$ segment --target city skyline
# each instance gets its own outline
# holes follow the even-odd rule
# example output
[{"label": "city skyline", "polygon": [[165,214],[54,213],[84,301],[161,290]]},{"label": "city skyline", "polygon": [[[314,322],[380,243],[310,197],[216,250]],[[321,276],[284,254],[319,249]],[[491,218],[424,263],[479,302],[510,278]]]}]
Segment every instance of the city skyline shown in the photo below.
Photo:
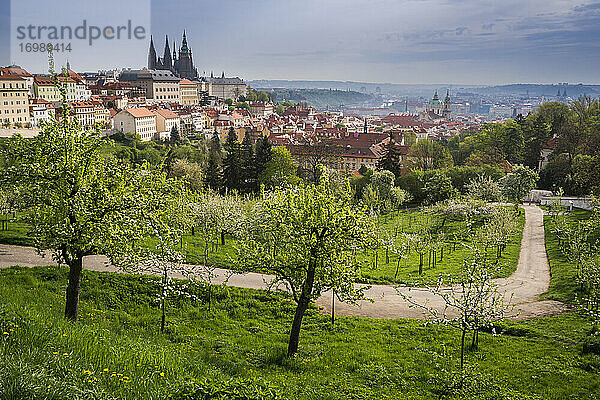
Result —
[{"label": "city skyline", "polygon": [[[326,80],[386,83],[474,85],[488,85],[514,83],[600,83],[594,67],[600,60],[600,53],[595,39],[600,28],[600,2],[574,2],[560,0],[519,2],[511,0],[500,3],[492,1],[475,2],[471,0],[375,1],[355,0],[351,1],[331,0],[325,3],[310,0],[300,3],[279,2],[271,0],[245,2],[234,0],[211,5],[185,0],[176,4],[152,1],[151,32],[155,38],[180,34],[185,28],[194,52],[194,61],[200,75],[221,74],[239,76],[245,79]],[[133,59],[125,52],[116,51],[111,57],[103,56],[71,64],[79,71],[126,67],[140,68],[146,65],[146,58]],[[135,15],[135,10],[125,5],[118,13]],[[23,65],[32,71],[43,72],[45,67]],[[139,44],[146,53],[150,39]],[[19,62],[16,56],[4,63]]]}]

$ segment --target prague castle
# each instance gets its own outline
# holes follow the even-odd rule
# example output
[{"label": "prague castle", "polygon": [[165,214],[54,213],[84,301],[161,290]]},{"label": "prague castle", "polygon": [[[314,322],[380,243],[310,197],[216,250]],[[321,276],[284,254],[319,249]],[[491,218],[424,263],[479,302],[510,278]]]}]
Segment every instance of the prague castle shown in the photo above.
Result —
[{"label": "prague castle", "polygon": [[173,52],[171,53],[168,36],[165,37],[165,44],[163,57],[158,57],[155,49],[152,36],[151,35],[150,46],[148,57],[148,70],[169,70],[175,75],[182,78],[193,79],[198,77],[197,69],[194,67],[191,48],[188,45],[185,30],[183,34],[182,44],[177,54],[175,42],[173,45]]}]

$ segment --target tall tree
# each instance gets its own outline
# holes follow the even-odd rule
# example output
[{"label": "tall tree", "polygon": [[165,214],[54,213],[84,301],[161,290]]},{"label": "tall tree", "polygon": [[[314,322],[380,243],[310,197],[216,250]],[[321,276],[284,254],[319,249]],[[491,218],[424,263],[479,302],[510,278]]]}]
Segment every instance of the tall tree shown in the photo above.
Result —
[{"label": "tall tree", "polygon": [[230,190],[241,190],[242,176],[241,149],[239,141],[237,140],[237,136],[232,126],[228,133],[228,134],[225,144],[224,143],[225,156],[223,160],[223,183],[224,187]]},{"label": "tall tree", "polygon": [[258,269],[271,271],[276,277],[274,285],[282,283],[288,288],[297,304],[288,344],[288,357],[297,353],[303,316],[308,308],[310,301],[316,299],[324,291],[333,289],[339,298],[349,300],[360,298],[363,292],[352,284],[359,273],[361,266],[354,255],[354,251],[366,248],[372,232],[372,222],[363,212],[352,207],[352,197],[349,191],[343,199],[337,198],[333,195],[326,172],[322,171],[319,184],[300,184],[284,190],[277,190],[269,196],[265,194],[256,214],[256,220],[249,226],[261,229],[248,229],[240,243],[240,259],[244,268],[254,270]]},{"label": "tall tree", "polygon": [[392,172],[394,175],[396,177],[400,175],[400,154],[396,147],[397,145],[392,133],[390,132],[388,144],[386,145],[385,154],[378,162],[377,166],[379,170],[386,170]]},{"label": "tall tree", "polygon": [[516,209],[516,204],[520,203],[526,195],[528,195],[532,189],[534,189],[539,178],[538,174],[534,171],[527,167],[522,165],[516,165],[511,173],[502,178],[500,182],[503,194],[510,200],[514,202]]},{"label": "tall tree", "polygon": [[270,159],[266,164],[264,169],[259,178],[260,183],[265,185],[268,188],[287,186],[297,184],[299,179],[297,175],[298,166],[292,158],[289,151],[284,147],[276,147],[272,149],[272,155]]},{"label": "tall tree", "polygon": [[269,161],[271,161],[272,155],[272,147],[267,136],[263,136],[256,142],[255,161],[255,171],[258,178],[263,174]]},{"label": "tall tree", "polygon": [[9,183],[19,187],[27,205],[24,211],[25,219],[31,227],[30,233],[38,250],[50,250],[55,260],[69,267],[68,285],[66,291],[65,316],[73,321],[77,319],[84,256],[96,254],[105,254],[114,260],[133,249],[147,231],[145,217],[148,210],[159,210],[166,205],[163,199],[170,195],[166,175],[146,167],[138,168],[113,158],[104,157],[101,151],[107,140],[100,137],[99,132],[82,131],[77,124],[69,121],[69,107],[66,101],[66,89],[59,85],[63,98],[63,114],[59,121],[47,124],[37,137],[27,140],[18,135],[10,139],[2,158],[8,161],[0,173],[0,181],[3,185]]},{"label": "tall tree", "polygon": [[250,135],[246,132],[241,147],[241,170],[242,190],[248,194],[257,190],[257,186],[258,178],[257,179],[254,149],[250,139]]},{"label": "tall tree", "polygon": [[222,161],[222,152],[220,139],[218,133],[215,132],[209,143],[208,160],[207,166],[204,172],[204,181],[212,190],[219,190],[222,185],[222,169],[221,165]]},{"label": "tall tree", "polygon": [[422,170],[435,169],[447,167],[451,167],[453,164],[453,160],[447,148],[443,144],[426,139],[422,139],[417,142],[410,148],[406,163],[413,168]]},{"label": "tall tree", "polygon": [[175,144],[179,142],[181,138],[179,132],[177,128],[178,127],[174,125],[171,130],[170,135],[170,142],[171,144]]}]

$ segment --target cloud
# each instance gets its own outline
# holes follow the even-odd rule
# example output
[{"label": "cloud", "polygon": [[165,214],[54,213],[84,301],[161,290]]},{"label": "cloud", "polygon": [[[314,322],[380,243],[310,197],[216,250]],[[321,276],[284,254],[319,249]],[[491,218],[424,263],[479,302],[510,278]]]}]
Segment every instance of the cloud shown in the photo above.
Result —
[{"label": "cloud", "polygon": [[[187,27],[189,40],[200,70],[227,70],[259,78],[277,75],[282,78],[311,77],[315,79],[338,78],[327,74],[339,74],[350,80],[372,80],[375,69],[380,80],[398,81],[400,73],[422,63],[444,64],[444,76],[448,79],[469,76],[510,81],[525,81],[528,77],[565,80],[572,74],[572,80],[597,80],[595,70],[589,66],[600,61],[600,53],[596,44],[600,25],[600,1],[582,1],[578,4],[562,0],[430,0],[415,0],[399,2],[395,0],[305,0],[301,2],[274,0],[242,0],[207,3],[188,0],[181,0],[177,8],[156,0],[155,35],[174,34]],[[589,61],[575,68],[560,67],[584,58]]]}]

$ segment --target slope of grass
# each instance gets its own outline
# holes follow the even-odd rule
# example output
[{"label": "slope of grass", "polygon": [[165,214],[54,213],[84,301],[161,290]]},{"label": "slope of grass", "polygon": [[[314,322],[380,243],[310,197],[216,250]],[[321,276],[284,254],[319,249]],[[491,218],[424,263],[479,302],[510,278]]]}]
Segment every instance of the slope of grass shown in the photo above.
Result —
[{"label": "slope of grass", "polygon": [[[437,260],[435,267],[428,254],[424,256],[423,274],[419,277],[419,256],[415,251],[410,252],[405,259],[401,259],[399,264],[397,257],[388,253],[388,258],[384,247],[369,253],[372,267],[363,271],[364,282],[373,283],[403,283],[416,286],[435,283],[440,275],[456,275],[460,270],[463,264],[465,255],[464,246],[469,244],[469,239],[454,241],[454,234],[458,234],[464,230],[464,222],[457,220],[448,220],[436,233],[443,233],[446,238],[443,256],[439,249],[436,255]],[[438,217],[425,214],[419,211],[410,211],[382,219],[381,223],[383,228],[393,232],[398,226],[397,231],[410,233],[416,231],[418,225],[440,226],[440,223],[435,221]],[[518,217],[516,230],[511,240],[498,261],[498,271],[495,277],[506,277],[512,274],[517,268],[525,219],[523,212]],[[490,248],[490,258],[495,258],[495,250]],[[476,225],[481,225],[481,220]],[[377,263],[375,268],[375,258]]]},{"label": "slope of grass", "polygon": [[[157,284],[152,278],[85,271],[82,286],[80,321],[73,324],[62,319],[66,270],[52,267],[28,269],[16,267],[0,271],[0,399],[163,399],[167,398],[184,399],[463,399],[596,399],[600,397],[600,355],[582,353],[582,344],[591,328],[589,322],[573,313],[525,322],[504,324],[504,335],[481,334],[480,349],[466,354],[470,372],[461,390],[455,387],[459,344],[457,331],[448,327],[407,320],[375,320],[341,317],[332,328],[328,317],[311,308],[304,322],[299,355],[291,359],[284,357],[294,304],[282,296],[263,291],[216,287],[211,309],[205,303],[184,298],[169,298],[166,331],[159,333],[160,312],[156,303]],[[205,298],[202,289],[197,289],[199,299]]]},{"label": "slope of grass", "polygon": [[24,223],[15,220],[12,214],[10,215],[0,215],[0,236],[0,243],[5,244],[27,246],[33,246],[33,240],[28,235],[28,225]]},{"label": "slope of grass", "polygon": [[[437,261],[435,268],[426,254],[424,261],[423,275],[418,276],[419,255],[414,252],[410,253],[406,259],[401,259],[399,265],[397,257],[390,253],[386,256],[385,248],[369,251],[357,256],[367,262],[368,266],[362,273],[361,282],[370,283],[403,283],[418,286],[434,283],[440,274],[447,275],[455,275],[460,271],[464,258],[463,245],[468,244],[468,240],[454,242],[452,238],[454,233],[460,232],[465,224],[461,221],[449,220],[440,230],[448,238],[444,247],[443,259],[441,252],[437,252]],[[192,264],[205,264],[225,268],[232,268],[235,263],[237,251],[235,238],[230,235],[226,235],[224,244],[213,245],[209,243],[209,251],[205,258],[205,239],[197,234],[193,235],[189,234],[184,236],[180,249],[185,253],[187,261]],[[393,231],[394,227],[398,227],[398,232],[413,232],[418,224],[432,224],[435,217],[430,216],[415,210],[382,217],[379,222],[383,229],[389,229]],[[524,222],[524,215],[519,215],[518,226],[513,238],[500,259],[497,277],[506,277],[513,273],[517,267]],[[8,226],[8,230],[0,233],[0,243],[23,245],[32,245],[32,241],[27,235],[27,225],[17,222],[11,222]],[[147,245],[152,247],[154,243],[153,239],[148,238]],[[493,256],[494,250],[490,248],[490,256]]]},{"label": "slope of grass", "polygon": [[[557,236],[553,231],[555,225],[552,217],[546,214],[544,218],[545,238],[546,250],[551,271],[551,279],[549,291],[542,296],[545,298],[570,303],[574,302],[577,290],[577,273],[575,265],[567,258],[560,248]],[[566,217],[574,224],[578,220],[585,220],[589,218],[591,214],[587,211],[579,209],[575,209],[575,211]],[[596,232],[593,239],[596,240],[600,237],[600,232]]]}]

